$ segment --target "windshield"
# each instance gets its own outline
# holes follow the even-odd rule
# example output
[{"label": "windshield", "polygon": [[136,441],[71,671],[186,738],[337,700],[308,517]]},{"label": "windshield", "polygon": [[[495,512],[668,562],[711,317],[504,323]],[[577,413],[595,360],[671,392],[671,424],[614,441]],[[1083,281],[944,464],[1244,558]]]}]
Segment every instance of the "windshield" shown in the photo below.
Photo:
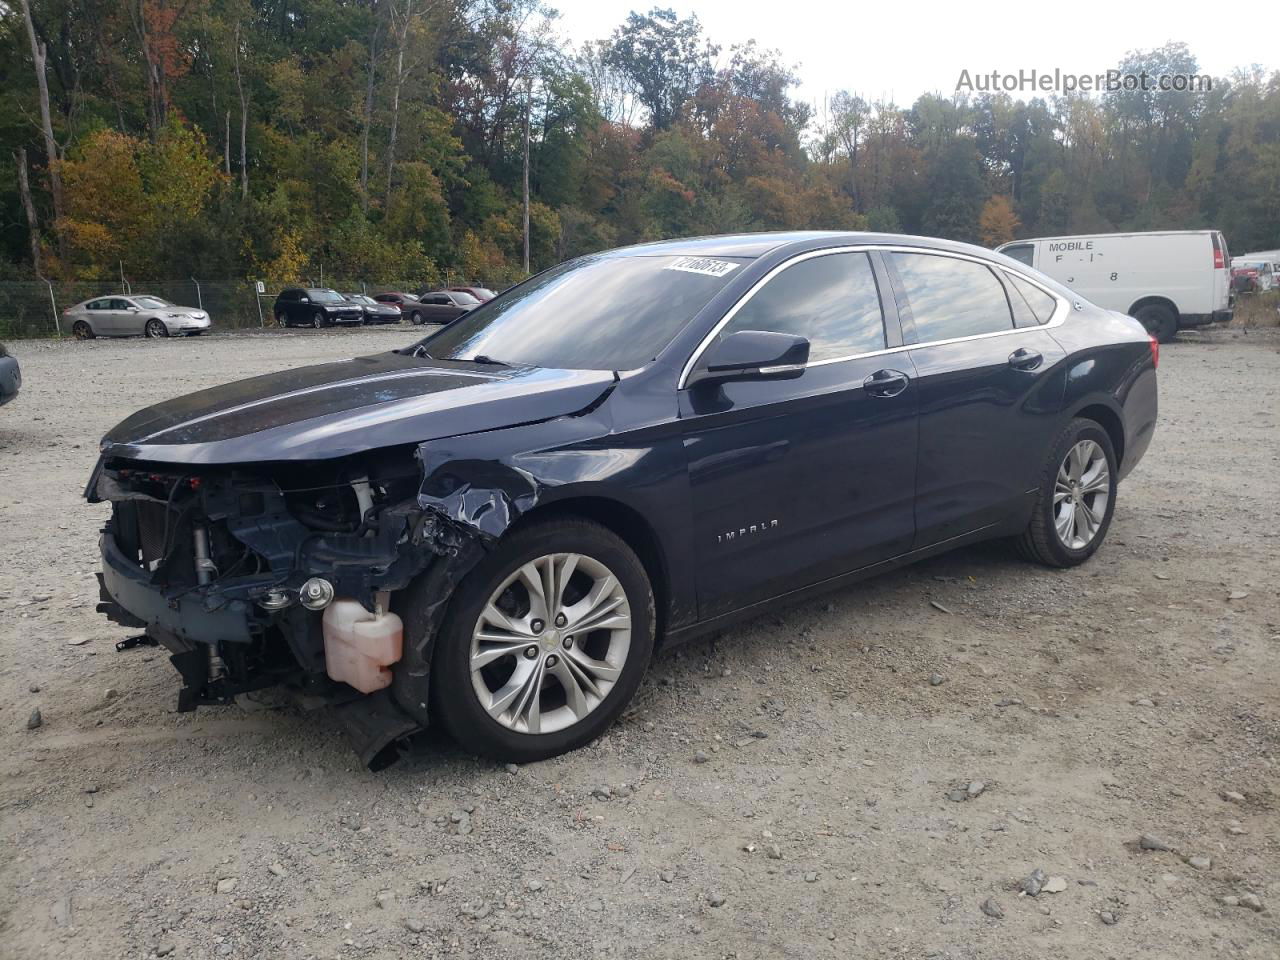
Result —
[{"label": "windshield", "polygon": [[573,369],[623,370],[638,368],[651,361],[730,279],[745,260],[641,255],[633,256],[588,256],[556,266],[480,305],[421,342],[425,352],[435,359],[475,360],[479,357],[504,363]]},{"label": "windshield", "polygon": [[479,298],[491,299],[496,295],[494,291],[488,288],[475,288],[473,295]]},{"label": "windshield", "polygon": [[367,296],[359,294],[347,294],[346,299],[364,304],[375,304],[375,301],[371,298]]},{"label": "windshield", "polygon": [[344,298],[334,290],[328,289],[307,289],[307,294],[313,302],[327,303],[342,302]]},{"label": "windshield", "polygon": [[134,303],[139,306],[145,309],[158,309],[170,306],[168,302],[162,299],[151,296],[140,296],[134,298]]},{"label": "windshield", "polygon": [[450,294],[454,302],[460,305],[472,305],[477,304],[481,301],[469,293],[462,291],[457,291]]}]

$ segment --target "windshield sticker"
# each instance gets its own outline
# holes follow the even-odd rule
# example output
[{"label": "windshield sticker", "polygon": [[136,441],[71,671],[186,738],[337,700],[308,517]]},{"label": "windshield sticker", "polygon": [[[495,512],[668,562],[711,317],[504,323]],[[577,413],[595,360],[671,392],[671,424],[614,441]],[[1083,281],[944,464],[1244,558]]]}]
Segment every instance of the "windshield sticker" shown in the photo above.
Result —
[{"label": "windshield sticker", "polygon": [[714,277],[723,277],[739,266],[739,264],[720,260],[702,257],[686,257],[678,258],[664,269],[693,273]]}]

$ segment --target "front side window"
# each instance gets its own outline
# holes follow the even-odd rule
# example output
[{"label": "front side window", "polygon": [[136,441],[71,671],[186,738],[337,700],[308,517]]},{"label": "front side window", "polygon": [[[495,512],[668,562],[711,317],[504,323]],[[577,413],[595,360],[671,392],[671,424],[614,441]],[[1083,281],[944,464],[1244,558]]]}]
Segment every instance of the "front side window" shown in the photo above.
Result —
[{"label": "front side window", "polygon": [[1013,325],[1009,302],[1003,287],[991,269],[980,263],[946,256],[914,253],[890,253],[889,257],[899,276],[909,305],[917,342],[924,343],[1010,330]]},{"label": "front side window", "polygon": [[745,261],[733,258],[699,258],[671,255],[591,255],[553,267],[475,307],[419,344],[428,356],[438,359],[473,360],[479,356],[502,362],[554,368],[610,370],[633,370],[651,362],[735,274]]},{"label": "front side window", "polygon": [[790,334],[806,338],[810,343],[810,362],[848,357],[884,349],[886,345],[882,310],[877,286],[868,255],[859,252],[822,255],[803,260],[777,274],[751,297],[720,332],[721,339],[734,332],[752,330]]}]

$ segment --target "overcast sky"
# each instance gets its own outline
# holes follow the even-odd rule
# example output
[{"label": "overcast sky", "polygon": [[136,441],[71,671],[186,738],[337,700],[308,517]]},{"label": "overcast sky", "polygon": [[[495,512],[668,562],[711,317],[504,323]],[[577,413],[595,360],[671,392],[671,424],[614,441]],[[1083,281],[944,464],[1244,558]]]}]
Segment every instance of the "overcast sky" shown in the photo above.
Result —
[{"label": "overcast sky", "polygon": [[[989,3],[921,0],[893,3],[865,3],[854,0],[745,0],[700,0],[696,3],[663,1],[655,5],[674,8],[680,17],[696,12],[708,36],[724,48],[754,38],[762,45],[779,49],[785,62],[798,65],[801,98],[820,104],[824,95],[843,88],[873,100],[883,96],[907,107],[923,92],[953,93],[962,68],[972,73],[1026,69],[1094,74],[1113,67],[1128,50],[1156,48],[1173,39],[1188,43],[1203,72],[1225,77],[1235,68],[1257,63],[1272,70],[1276,64],[1276,25],[1265,4],[1252,13],[1247,6],[1212,4],[1135,4],[1074,0],[1068,3],[1019,3],[1002,10]],[[607,37],[632,9],[646,11],[656,3],[619,0],[547,0],[562,13],[558,31],[574,43]]]}]

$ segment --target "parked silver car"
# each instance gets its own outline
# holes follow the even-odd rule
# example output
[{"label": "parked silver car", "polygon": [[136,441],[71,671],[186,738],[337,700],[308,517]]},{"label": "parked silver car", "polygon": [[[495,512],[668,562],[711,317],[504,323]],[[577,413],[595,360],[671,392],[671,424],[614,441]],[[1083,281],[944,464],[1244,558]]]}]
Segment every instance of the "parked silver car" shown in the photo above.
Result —
[{"label": "parked silver car", "polygon": [[210,329],[211,323],[208,313],[200,309],[173,304],[161,298],[149,295],[112,295],[87,300],[65,310],[63,316],[71,325],[71,331],[77,339],[89,339],[100,336],[127,336],[166,337],[173,335],[199,335]]}]

